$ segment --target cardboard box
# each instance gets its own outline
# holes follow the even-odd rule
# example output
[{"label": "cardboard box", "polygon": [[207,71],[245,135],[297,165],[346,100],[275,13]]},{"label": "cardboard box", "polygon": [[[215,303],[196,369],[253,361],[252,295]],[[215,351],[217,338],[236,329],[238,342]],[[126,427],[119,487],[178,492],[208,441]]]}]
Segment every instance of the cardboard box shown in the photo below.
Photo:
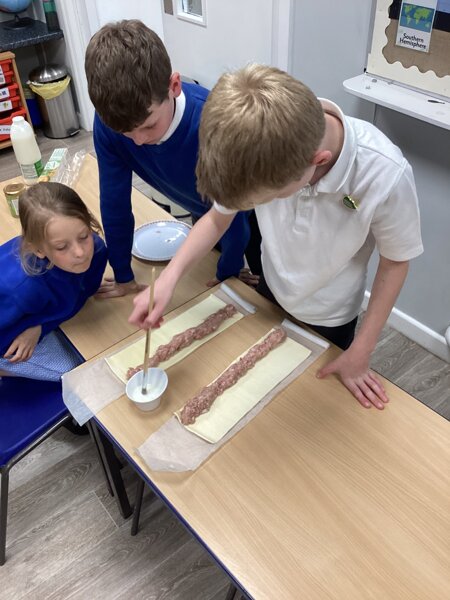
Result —
[{"label": "cardboard box", "polygon": [[67,168],[68,154],[68,148],[58,148],[53,151],[42,172],[39,178],[39,181],[60,181],[63,171]]}]

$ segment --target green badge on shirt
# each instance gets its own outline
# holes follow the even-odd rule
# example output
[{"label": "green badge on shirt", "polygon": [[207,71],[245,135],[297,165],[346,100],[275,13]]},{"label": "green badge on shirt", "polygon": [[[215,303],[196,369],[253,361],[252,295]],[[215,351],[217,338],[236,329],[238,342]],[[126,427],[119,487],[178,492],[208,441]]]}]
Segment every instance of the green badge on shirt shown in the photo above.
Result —
[{"label": "green badge on shirt", "polygon": [[346,195],[342,200],[344,205],[348,208],[353,210],[357,210],[358,208],[358,202],[352,199],[350,196]]}]

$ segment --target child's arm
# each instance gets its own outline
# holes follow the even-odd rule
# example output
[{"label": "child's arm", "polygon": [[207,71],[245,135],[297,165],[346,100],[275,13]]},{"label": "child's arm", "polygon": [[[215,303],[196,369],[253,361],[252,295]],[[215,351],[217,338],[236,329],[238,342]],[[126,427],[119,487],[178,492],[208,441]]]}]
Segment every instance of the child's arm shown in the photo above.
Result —
[{"label": "child's arm", "polygon": [[244,255],[250,239],[250,234],[249,213],[245,211],[236,213],[235,217],[225,233],[220,239],[220,246],[221,254],[218,261],[215,283],[222,281],[232,276],[238,276],[244,265]]},{"label": "child's arm", "polygon": [[27,329],[34,327],[40,324],[38,316],[46,305],[47,300],[40,291],[41,287],[32,284],[39,279],[23,275],[23,282],[14,278],[14,273],[17,266],[18,257],[15,257],[16,264],[12,261],[12,267],[9,263],[10,270],[2,262],[2,267],[5,268],[4,278],[0,281],[0,356],[4,356],[15,339]]},{"label": "child's arm", "polygon": [[340,378],[342,382],[362,405],[367,408],[374,406],[379,409],[383,409],[388,398],[381,384],[373,373],[369,369],[369,361],[382,329],[386,322],[405,280],[408,271],[409,261],[396,262],[380,256],[379,264],[373,285],[370,299],[366,314],[361,326],[351,346],[336,359],[328,364],[319,371],[317,375],[320,378],[335,372]]},{"label": "child's arm", "polygon": [[103,280],[96,293],[96,298],[100,299],[104,299],[123,296],[131,294],[135,294],[145,289],[145,285],[139,283],[135,280],[125,283],[120,283],[115,280],[114,277],[105,277]]},{"label": "child's arm", "polygon": [[162,272],[155,283],[154,298],[154,307],[152,313],[148,315],[149,292],[148,288],[136,296],[134,300],[134,309],[129,318],[129,322],[141,328],[157,327],[161,324],[164,311],[172,296],[177,283],[184,274],[210,251],[228,228],[233,220],[235,214],[227,215],[218,212],[215,208],[211,208],[193,227],[186,240],[169,264]]},{"label": "child's arm", "polygon": [[132,176],[131,168],[126,165],[117,149],[116,137],[119,136],[104,126],[96,113],[94,121],[93,139],[98,161],[100,192],[100,204],[102,223],[109,252],[109,261],[114,273],[114,279],[106,279],[98,289],[97,297],[101,299],[135,293],[141,289],[135,281],[131,263],[131,254],[134,230],[134,219],[131,202]]}]

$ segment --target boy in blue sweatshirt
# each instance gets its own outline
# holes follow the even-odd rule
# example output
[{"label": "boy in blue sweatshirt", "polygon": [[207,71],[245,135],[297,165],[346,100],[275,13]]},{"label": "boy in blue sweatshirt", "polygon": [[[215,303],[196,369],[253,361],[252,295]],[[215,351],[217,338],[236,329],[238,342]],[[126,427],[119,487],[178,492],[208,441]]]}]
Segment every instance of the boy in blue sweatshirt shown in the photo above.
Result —
[{"label": "boy in blue sweatshirt", "polygon": [[[85,65],[90,97],[96,109],[94,124],[94,143],[99,166],[101,214],[109,255],[109,260],[114,272],[114,281],[105,281],[98,294],[103,297],[120,296],[143,289],[134,279],[131,263],[134,223],[131,202],[132,172],[136,173],[140,178],[192,214],[194,223],[211,208],[197,193],[195,170],[198,152],[198,130],[202,110],[208,94],[206,89],[197,84],[181,83],[180,74],[172,71],[169,57],[160,38],[140,21],[131,20],[106,25],[95,34],[87,47]],[[219,241],[221,252],[216,275],[217,281],[238,275],[244,264],[244,252],[252,271],[257,276],[260,271],[260,237],[253,211],[238,213],[232,225]],[[251,228],[254,236],[250,245]]]}]

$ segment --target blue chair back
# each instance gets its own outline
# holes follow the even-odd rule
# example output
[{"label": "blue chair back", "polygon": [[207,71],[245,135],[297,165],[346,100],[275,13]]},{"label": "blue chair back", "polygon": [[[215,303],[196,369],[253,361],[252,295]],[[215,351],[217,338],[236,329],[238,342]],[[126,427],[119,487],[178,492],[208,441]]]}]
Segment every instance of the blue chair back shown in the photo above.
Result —
[{"label": "blue chair back", "polygon": [[39,436],[43,434],[68,413],[67,409],[62,400],[62,387],[60,382],[48,382],[16,377],[1,377],[0,382],[0,467],[6,465],[8,461],[36,440]]}]

